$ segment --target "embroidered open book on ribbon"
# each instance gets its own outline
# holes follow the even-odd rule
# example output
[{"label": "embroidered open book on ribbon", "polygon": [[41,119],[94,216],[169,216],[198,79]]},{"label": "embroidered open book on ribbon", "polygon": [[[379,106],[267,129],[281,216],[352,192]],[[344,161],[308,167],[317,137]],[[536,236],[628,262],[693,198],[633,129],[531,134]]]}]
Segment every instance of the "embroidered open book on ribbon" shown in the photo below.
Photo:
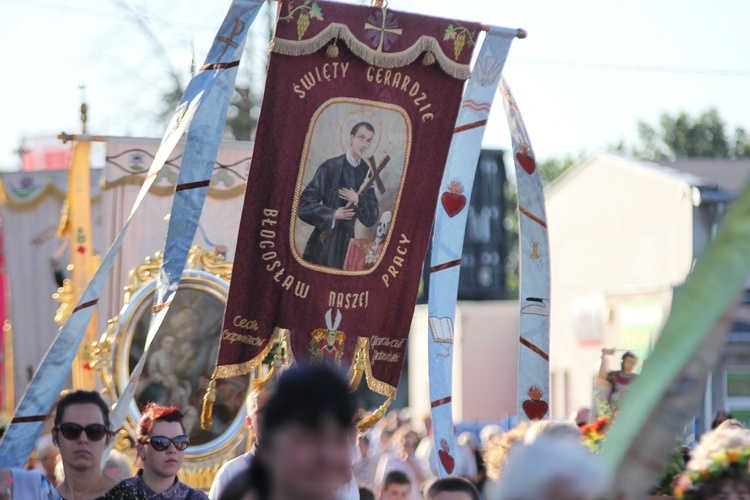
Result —
[{"label": "embroidered open book on ribbon", "polygon": [[426,17],[385,9],[306,0],[283,5],[277,26],[242,218],[232,281],[215,378],[247,373],[267,356],[277,339],[288,340],[295,361],[330,364],[352,374],[355,363],[366,374],[369,388],[392,397],[398,383],[438,193],[473,49],[480,28],[478,24]]}]

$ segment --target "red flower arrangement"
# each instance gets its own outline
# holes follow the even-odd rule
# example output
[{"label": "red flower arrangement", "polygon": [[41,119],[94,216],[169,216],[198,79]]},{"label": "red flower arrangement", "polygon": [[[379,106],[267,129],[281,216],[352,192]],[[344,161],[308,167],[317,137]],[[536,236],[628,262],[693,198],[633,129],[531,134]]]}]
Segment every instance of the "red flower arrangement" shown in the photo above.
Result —
[{"label": "red flower arrangement", "polygon": [[580,430],[583,436],[584,443],[593,453],[598,453],[604,441],[612,421],[611,417],[603,416],[592,422],[581,427]]}]

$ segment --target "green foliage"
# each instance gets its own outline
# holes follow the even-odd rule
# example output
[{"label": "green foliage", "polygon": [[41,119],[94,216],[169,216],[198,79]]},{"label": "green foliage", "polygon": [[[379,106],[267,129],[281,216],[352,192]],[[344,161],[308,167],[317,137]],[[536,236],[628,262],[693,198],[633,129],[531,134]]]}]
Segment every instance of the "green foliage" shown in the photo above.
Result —
[{"label": "green foliage", "polygon": [[750,136],[741,128],[737,128],[732,136],[728,133],[727,126],[716,109],[712,108],[693,118],[683,111],[673,116],[667,113],[662,113],[657,126],[643,121],[638,122],[637,127],[639,143],[629,148],[622,140],[614,145],[613,149],[631,154],[635,157],[655,161],[680,158],[737,158],[750,157]]},{"label": "green foliage", "polygon": [[686,464],[682,448],[682,444],[678,441],[674,451],[670,457],[667,467],[651,494],[661,496],[672,496],[674,485],[676,481],[685,470]]},{"label": "green foliage", "polygon": [[324,19],[321,8],[319,7],[317,3],[313,3],[310,10],[310,14],[309,14],[311,18],[317,19],[322,21]]}]

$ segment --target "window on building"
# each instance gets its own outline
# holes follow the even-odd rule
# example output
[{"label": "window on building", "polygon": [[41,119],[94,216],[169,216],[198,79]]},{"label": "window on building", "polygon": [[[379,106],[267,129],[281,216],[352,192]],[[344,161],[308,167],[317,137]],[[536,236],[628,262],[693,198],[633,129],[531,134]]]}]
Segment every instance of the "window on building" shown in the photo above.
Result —
[{"label": "window on building", "polygon": [[744,368],[729,368],[726,370],[725,383],[726,405],[727,409],[733,416],[747,425],[750,425],[750,369]]}]

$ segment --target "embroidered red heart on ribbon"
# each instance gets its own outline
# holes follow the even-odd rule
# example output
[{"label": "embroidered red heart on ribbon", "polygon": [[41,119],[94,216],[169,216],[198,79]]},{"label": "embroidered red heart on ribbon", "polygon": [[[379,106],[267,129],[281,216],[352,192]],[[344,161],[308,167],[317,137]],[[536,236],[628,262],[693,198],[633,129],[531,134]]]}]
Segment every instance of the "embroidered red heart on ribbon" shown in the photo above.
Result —
[{"label": "embroidered red heart on ribbon", "polygon": [[458,194],[446,191],[442,194],[441,198],[441,202],[447,214],[451,218],[455,216],[463,210],[465,206],[467,201],[466,197],[462,194]]},{"label": "embroidered red heart on ribbon", "polygon": [[539,420],[543,418],[547,413],[548,409],[548,404],[546,401],[538,400],[527,400],[523,402],[522,407],[525,413],[530,420]]},{"label": "embroidered red heart on ribbon", "polygon": [[438,450],[438,455],[442,465],[448,474],[452,473],[455,467],[455,460],[452,456],[441,449],[442,450]]},{"label": "embroidered red heart on ribbon", "polygon": [[518,152],[515,156],[517,160],[523,169],[530,175],[535,171],[536,167],[536,163],[534,157],[522,152]]}]

